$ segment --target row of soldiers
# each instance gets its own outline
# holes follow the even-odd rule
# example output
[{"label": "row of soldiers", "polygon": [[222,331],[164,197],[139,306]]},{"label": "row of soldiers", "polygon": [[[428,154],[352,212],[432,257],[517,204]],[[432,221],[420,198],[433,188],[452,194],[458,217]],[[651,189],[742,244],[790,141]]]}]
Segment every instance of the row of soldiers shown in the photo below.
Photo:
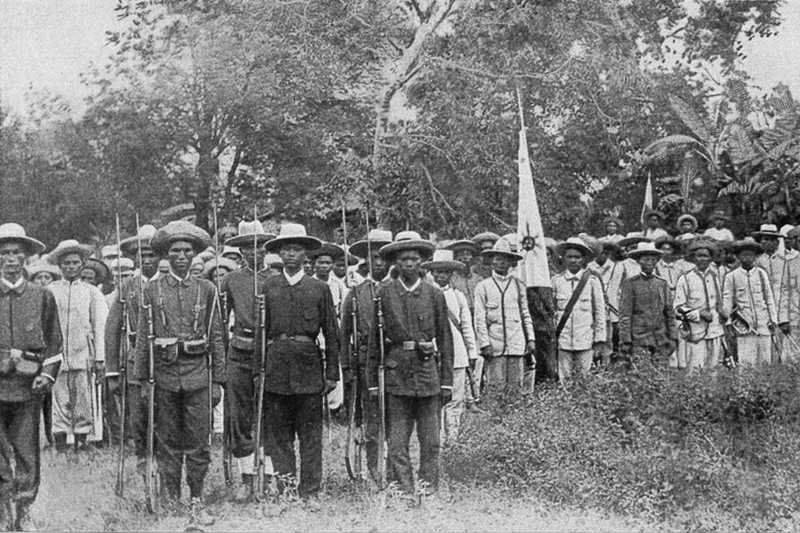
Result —
[{"label": "row of soldiers", "polygon": [[[211,409],[226,391],[225,425],[230,450],[243,472],[237,499],[260,497],[257,475],[296,476],[295,439],[300,443],[299,495],[313,504],[322,482],[322,419],[332,391],[342,384],[363,428],[369,478],[382,483],[382,468],[406,493],[415,491],[408,443],[415,426],[420,442],[419,477],[432,492],[438,485],[438,456],[443,439],[457,438],[466,398],[531,390],[537,369],[551,367],[564,382],[597,363],[655,361],[680,367],[716,366],[727,349],[743,364],[793,357],[800,317],[793,290],[800,275],[799,230],[783,235],[767,224],[750,239],[733,242],[701,236],[674,238],[659,226],[663,216],[650,213],[648,231],[617,237],[613,223],[599,240],[585,234],[548,245],[554,275],[550,294],[527,287],[516,275],[536,241],[486,233],[437,245],[414,232],[373,231],[348,248],[311,238],[299,224],[284,224],[278,236],[267,233],[257,221],[245,222],[208,256],[211,238],[204,230],[186,221],[174,221],[157,230],[151,227],[121,241],[111,267],[118,273],[117,289],[106,298],[94,284],[104,275],[102,267],[89,268],[92,249],[75,241],[64,241],[47,256],[57,271],[25,259],[41,254],[45,247],[14,223],[0,226],[2,273],[0,315],[0,371],[8,412],[0,431],[13,449],[2,466],[6,517],[24,518],[38,488],[38,416],[41,401],[53,387],[53,428],[57,448],[63,448],[66,434],[81,443],[92,430],[92,373],[105,375],[111,396],[118,401],[124,389],[128,407],[126,421],[140,460],[146,460],[148,433],[155,436],[155,453],[164,495],[179,500],[184,460],[193,518],[203,525],[213,521],[201,503],[210,457]],[[153,394],[156,416],[149,433],[143,397]],[[736,342],[726,347],[726,325],[735,332]],[[27,360],[35,361],[33,374],[23,375]],[[4,359],[12,363],[4,375]],[[207,256],[200,269],[197,258]]]}]

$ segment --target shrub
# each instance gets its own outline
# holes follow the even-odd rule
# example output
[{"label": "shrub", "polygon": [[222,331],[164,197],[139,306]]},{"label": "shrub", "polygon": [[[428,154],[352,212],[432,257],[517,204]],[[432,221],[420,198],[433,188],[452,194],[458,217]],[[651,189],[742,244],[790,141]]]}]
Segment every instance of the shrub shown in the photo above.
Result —
[{"label": "shrub", "polygon": [[491,408],[488,415],[469,419],[462,442],[445,453],[444,466],[451,480],[463,483],[490,483],[518,491],[529,491],[554,503],[605,508],[618,512],[674,522],[680,528],[708,530],[748,529],[754,530],[790,528],[800,512],[800,365],[779,365],[767,367],[687,373],[649,367],[629,372],[602,371],[565,389],[555,384],[541,385],[535,394],[511,406]]}]

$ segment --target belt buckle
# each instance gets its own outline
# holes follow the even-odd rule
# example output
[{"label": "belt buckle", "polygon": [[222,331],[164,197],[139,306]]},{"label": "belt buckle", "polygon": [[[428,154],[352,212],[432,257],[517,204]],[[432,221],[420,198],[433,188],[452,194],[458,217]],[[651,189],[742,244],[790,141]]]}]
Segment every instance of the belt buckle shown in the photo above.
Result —
[{"label": "belt buckle", "polygon": [[404,351],[411,351],[415,350],[416,346],[416,342],[414,341],[403,341],[402,346]]}]

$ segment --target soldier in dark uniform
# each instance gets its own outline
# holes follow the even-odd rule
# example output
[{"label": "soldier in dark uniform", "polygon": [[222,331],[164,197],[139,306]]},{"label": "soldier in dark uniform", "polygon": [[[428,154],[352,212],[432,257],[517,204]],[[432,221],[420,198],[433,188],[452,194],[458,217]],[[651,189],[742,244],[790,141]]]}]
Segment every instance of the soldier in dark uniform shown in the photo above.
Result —
[{"label": "soldier in dark uniform", "polygon": [[39,426],[42,397],[49,392],[57,376],[62,358],[62,339],[54,295],[43,287],[27,282],[22,275],[26,256],[41,253],[45,247],[41,242],[27,236],[22,226],[12,223],[0,225],[0,372],[0,439],[2,446],[0,457],[0,513],[8,530],[20,530],[37,494],[40,480],[40,465]]},{"label": "soldier in dark uniform", "polygon": [[[258,321],[255,294],[262,294],[268,271],[259,268],[264,243],[275,236],[266,233],[260,221],[243,221],[239,224],[238,235],[227,240],[226,246],[238,247],[244,262],[243,268],[231,272],[222,279],[221,288],[228,313],[232,313],[235,321],[232,325],[226,369],[227,385],[226,389],[227,415],[231,419],[225,421],[231,434],[231,453],[238,461],[242,477],[242,485],[236,490],[235,499],[240,502],[248,501],[253,495],[255,468],[254,425],[255,393],[252,375],[256,340],[254,336]],[[257,278],[254,288],[254,274]],[[259,274],[254,273],[254,265]]]},{"label": "soldier in dark uniform", "polygon": [[[414,232],[397,233],[394,242],[381,247],[380,253],[386,261],[395,265],[399,276],[380,285],[379,291],[384,319],[386,401],[388,434],[388,473],[390,481],[396,481],[403,491],[414,494],[414,482],[409,453],[409,441],[415,425],[420,446],[420,461],[419,476],[433,492],[438,488],[441,414],[441,407],[451,400],[453,385],[453,343],[445,297],[440,290],[420,277],[420,263],[432,255],[434,246]],[[377,384],[377,358],[372,358],[370,372],[370,384]]]},{"label": "soldier in dark uniform", "polygon": [[[225,382],[225,367],[219,304],[214,285],[210,281],[190,278],[189,269],[195,255],[207,247],[211,238],[204,230],[186,221],[180,220],[171,222],[158,230],[151,242],[154,251],[169,260],[170,271],[150,281],[145,289],[143,306],[151,306],[155,339],[156,454],[163,488],[168,496],[176,500],[180,498],[182,464],[185,457],[193,520],[201,525],[213,524],[213,518],[206,513],[202,503],[203,485],[210,461],[208,396],[211,392],[215,404],[221,399],[221,385]],[[137,342],[134,377],[140,381],[148,378],[148,345],[144,342]],[[148,331],[146,313],[141,312],[136,331]],[[209,370],[213,384],[210,392],[208,386]]]},{"label": "soldier in dark uniform", "polygon": [[[294,447],[295,435],[299,441],[300,458],[299,495],[304,498],[315,497],[321,488],[322,474],[322,450],[323,394],[333,390],[339,377],[339,336],[336,313],[329,288],[325,283],[307,276],[302,268],[306,253],[321,247],[321,241],[306,235],[305,228],[298,224],[284,224],[278,237],[264,245],[267,252],[278,252],[284,264],[284,274],[270,278],[265,285],[267,343],[264,422],[266,442],[277,475],[294,475],[296,471]],[[326,345],[323,352],[318,348],[317,338],[321,331]],[[317,505],[313,499],[310,505]]]},{"label": "soldier in dark uniform", "polygon": [[628,257],[638,261],[642,272],[623,281],[621,288],[619,330],[619,342],[621,355],[629,364],[646,363],[666,366],[667,358],[674,349],[674,313],[670,291],[667,281],[654,274],[655,266],[662,254],[652,242],[640,242],[635,249],[628,252]]},{"label": "soldier in dark uniform", "polygon": [[[342,373],[344,382],[347,388],[346,398],[350,398],[355,389],[358,393],[356,415],[363,423],[365,447],[368,469],[373,481],[377,482],[378,446],[378,405],[377,396],[368,394],[368,388],[375,388],[377,384],[368,382],[367,361],[376,358],[376,346],[370,332],[374,331],[375,308],[374,301],[376,287],[384,278],[388,272],[387,265],[379,253],[380,248],[392,241],[392,234],[388,231],[376,229],[370,232],[366,239],[353,244],[349,251],[354,255],[369,262],[372,276],[353,288],[345,298],[342,313],[342,337],[341,346],[346,352],[342,359]],[[351,341],[354,333],[357,337],[359,353],[353,353]],[[358,331],[354,332],[353,313],[357,309],[356,320]]]},{"label": "soldier in dark uniform", "polygon": [[[120,358],[122,343],[129,342],[126,372],[128,381],[126,402],[126,434],[133,439],[137,458],[141,464],[145,457],[146,445],[146,411],[142,396],[142,384],[133,377],[137,327],[140,309],[140,287],[144,287],[156,272],[158,259],[151,246],[150,242],[157,229],[151,225],[144,225],[139,230],[138,235],[124,239],[120,244],[120,253],[134,261],[138,269],[134,276],[122,281],[121,288],[116,290],[113,294],[105,328],[106,364],[106,375],[109,392],[119,414],[121,388],[120,377]],[[128,314],[128,339],[121,338],[123,322],[123,312],[120,294],[125,301]],[[118,424],[112,430],[112,437],[117,438],[119,434]],[[146,332],[141,336],[146,342]],[[138,263],[140,254],[142,264]],[[137,253],[141,247],[141,254]]]}]

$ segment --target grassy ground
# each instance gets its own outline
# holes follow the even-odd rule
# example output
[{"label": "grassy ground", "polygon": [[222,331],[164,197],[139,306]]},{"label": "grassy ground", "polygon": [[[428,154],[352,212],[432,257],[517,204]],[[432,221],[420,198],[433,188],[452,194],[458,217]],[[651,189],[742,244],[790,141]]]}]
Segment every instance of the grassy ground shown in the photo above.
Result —
[{"label": "grassy ground", "polygon": [[[342,462],[343,428],[334,426],[331,442],[325,442],[325,483],[320,510],[313,512],[299,502],[289,502],[278,517],[265,517],[257,504],[239,505],[230,502],[228,490],[223,483],[219,453],[217,449],[206,486],[209,509],[218,520],[207,531],[487,531],[638,531],[655,529],[655,525],[608,515],[595,510],[553,509],[545,502],[536,501],[524,495],[511,495],[486,488],[444,485],[437,496],[417,507],[410,507],[407,502],[391,491],[375,494],[349,483]],[[149,515],[143,507],[143,483],[135,473],[135,459],[127,460],[127,490],[125,500],[114,496],[115,456],[111,450],[90,451],[76,457],[57,457],[49,450],[44,450],[41,491],[32,512],[33,527],[40,530],[101,531],[139,530],[160,531],[185,531],[190,524],[184,510],[164,510],[160,516]]]}]

